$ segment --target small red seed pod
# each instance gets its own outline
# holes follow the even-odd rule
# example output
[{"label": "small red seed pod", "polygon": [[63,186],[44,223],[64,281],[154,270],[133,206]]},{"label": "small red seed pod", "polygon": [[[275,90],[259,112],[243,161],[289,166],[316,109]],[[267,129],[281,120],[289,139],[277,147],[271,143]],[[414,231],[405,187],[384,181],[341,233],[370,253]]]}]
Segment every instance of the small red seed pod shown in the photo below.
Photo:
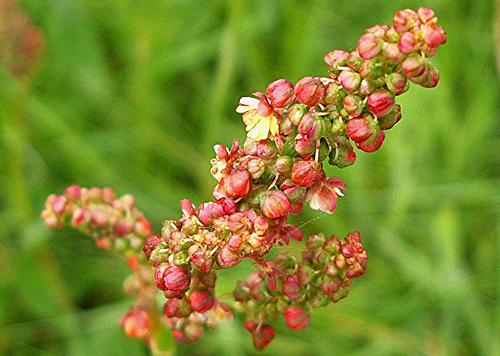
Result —
[{"label": "small red seed pod", "polygon": [[373,115],[377,117],[382,117],[388,115],[393,109],[395,105],[394,94],[387,91],[378,91],[373,93],[368,97],[367,104],[368,108]]},{"label": "small red seed pod", "polygon": [[425,37],[425,42],[428,46],[433,47],[438,47],[438,46],[446,43],[447,39],[447,37],[443,27],[437,27],[428,33]]},{"label": "small red seed pod", "polygon": [[299,134],[296,138],[294,147],[297,153],[301,156],[305,158],[312,156],[315,152],[316,146],[315,142]]},{"label": "small red seed pod", "polygon": [[148,261],[152,252],[161,242],[161,235],[149,235],[145,240],[143,250]]},{"label": "small red seed pod", "polygon": [[171,298],[164,304],[163,309],[166,315],[166,316],[170,318],[175,316],[179,309],[181,305],[181,300],[176,298]]},{"label": "small red seed pod", "polygon": [[273,107],[280,108],[288,105],[293,102],[295,97],[294,92],[294,85],[290,81],[283,79],[279,79],[269,84],[266,91],[267,96],[270,102]]},{"label": "small red seed pod", "polygon": [[298,100],[302,103],[308,106],[312,107],[320,103],[324,99],[326,89],[324,85],[319,77],[305,77],[298,82],[295,87],[295,95]]},{"label": "small red seed pod", "polygon": [[420,18],[421,21],[425,23],[426,22],[434,18],[435,16],[435,14],[433,10],[425,7],[420,7],[418,10],[418,14]]},{"label": "small red seed pod", "polygon": [[211,293],[205,290],[198,290],[191,293],[188,298],[190,304],[192,309],[196,312],[203,313],[211,309],[214,304],[215,299]]},{"label": "small red seed pod", "polygon": [[381,130],[388,130],[392,128],[401,118],[402,117],[401,112],[401,107],[398,103],[393,110],[387,115],[383,117],[378,118],[378,122]]},{"label": "small red seed pod", "polygon": [[362,58],[367,60],[373,58],[379,54],[382,48],[382,42],[379,37],[372,33],[367,33],[360,37],[358,43],[357,50],[359,54]]},{"label": "small red seed pod", "polygon": [[285,320],[286,324],[290,329],[297,330],[302,329],[306,327],[309,321],[310,315],[304,310],[298,307],[293,306],[286,309],[284,313]]},{"label": "small red seed pod", "polygon": [[122,317],[120,321],[120,325],[124,328],[125,332],[129,337],[136,338],[143,338],[147,337],[151,329],[151,324],[148,312],[144,310],[135,308],[130,310],[124,315]]},{"label": "small red seed pod", "polygon": [[162,276],[164,284],[168,290],[177,291],[185,291],[189,288],[191,281],[191,277],[189,272],[186,268],[178,266],[170,266],[165,269]]},{"label": "small red seed pod", "polygon": [[274,328],[270,325],[265,324],[267,325],[261,325],[263,326],[259,329],[255,328],[252,332],[252,340],[254,345],[256,349],[261,350],[265,348],[274,338],[275,337],[275,333]]},{"label": "small red seed pod", "polygon": [[200,221],[205,225],[212,225],[212,220],[217,218],[226,214],[222,205],[217,203],[211,202],[203,203],[199,207],[197,215]]},{"label": "small red seed pod", "polygon": [[261,206],[262,213],[268,218],[274,220],[286,216],[290,213],[291,209],[291,205],[289,200],[286,194],[281,191],[273,191],[266,195],[262,201]]},{"label": "small red seed pod", "polygon": [[332,67],[345,64],[350,55],[348,52],[341,50],[333,50],[323,57],[326,64],[330,67]]},{"label": "small red seed pod", "polygon": [[364,144],[363,142],[359,143],[356,143],[356,146],[360,149],[368,153],[377,151],[381,146],[382,145],[385,138],[385,135],[383,131],[381,131],[376,138],[372,142],[368,144]]},{"label": "small red seed pod", "polygon": [[359,74],[355,72],[347,70],[343,70],[339,75],[338,79],[339,79],[341,84],[345,91],[349,93],[353,92],[358,89],[361,82],[361,78]]},{"label": "small red seed pod", "polygon": [[344,99],[343,104],[344,108],[349,115],[353,117],[357,117],[357,116],[361,115],[362,111],[363,111],[364,107],[363,99],[360,96],[352,94],[348,94]]},{"label": "small red seed pod", "polygon": [[288,298],[292,299],[296,299],[300,297],[301,295],[301,286],[299,282],[298,278],[296,275],[292,275],[287,277],[283,283],[282,287],[282,291]]},{"label": "small red seed pod", "polygon": [[414,11],[410,9],[403,9],[405,10],[398,11],[395,15],[393,19],[393,26],[396,31],[400,33],[407,31],[420,24],[420,20],[418,14]]},{"label": "small red seed pod", "polygon": [[420,55],[415,53],[415,54],[410,55],[403,61],[402,66],[403,73],[409,78],[418,76],[424,73],[425,69],[425,59]]},{"label": "small red seed pod", "polygon": [[304,160],[296,162],[293,166],[291,176],[293,182],[303,187],[310,188],[314,187],[319,181],[323,180],[326,176],[322,168],[321,164],[313,161]]},{"label": "small red seed pod", "polygon": [[398,47],[402,53],[409,54],[413,52],[417,49],[417,42],[413,33],[409,32],[405,32],[401,34],[401,35],[398,42]]},{"label": "small red seed pod", "polygon": [[380,130],[377,124],[371,115],[363,115],[363,116],[349,120],[346,127],[349,138],[356,142],[364,142],[368,141],[370,142],[374,140]]},{"label": "small red seed pod", "polygon": [[65,189],[65,196],[69,199],[75,201],[80,199],[81,195],[81,187],[77,185],[73,185]]},{"label": "small red seed pod", "polygon": [[252,187],[251,177],[249,173],[246,169],[242,168],[236,168],[224,178],[224,188],[226,193],[228,197],[233,198],[244,197],[248,195]]},{"label": "small red seed pod", "polygon": [[386,76],[386,85],[389,90],[396,95],[400,95],[407,91],[409,87],[407,78],[402,74],[400,73],[392,73]]}]

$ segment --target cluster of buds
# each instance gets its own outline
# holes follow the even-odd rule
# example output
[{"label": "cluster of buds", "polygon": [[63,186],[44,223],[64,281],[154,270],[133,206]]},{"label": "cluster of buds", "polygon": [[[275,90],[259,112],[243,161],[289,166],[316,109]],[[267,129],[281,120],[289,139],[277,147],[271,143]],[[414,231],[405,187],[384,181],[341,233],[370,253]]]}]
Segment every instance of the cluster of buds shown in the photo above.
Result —
[{"label": "cluster of buds", "polygon": [[48,197],[45,204],[45,210],[40,214],[49,228],[59,230],[65,225],[69,225],[94,238],[99,248],[112,249],[127,257],[134,257],[141,261],[130,261],[131,264],[144,263],[145,257],[139,253],[143,248],[144,238],[151,233],[151,224],[135,206],[135,198],[130,195],[124,195],[118,199],[112,187],[102,189],[94,187],[89,189],[76,185],[72,185],[65,190],[65,194],[59,196],[54,194]]},{"label": "cluster of buds", "polygon": [[151,233],[151,224],[135,206],[135,198],[130,195],[125,195],[117,199],[114,189],[108,188],[101,189],[95,187],[88,189],[74,184],[66,189],[64,194],[60,196],[53,194],[48,197],[45,204],[45,210],[40,214],[48,228],[59,230],[68,225],[80,231],[94,239],[98,247],[116,252],[126,259],[132,273],[124,282],[124,289],[127,294],[136,296],[136,302],[122,318],[120,324],[129,336],[139,338],[148,341],[150,336],[152,306],[155,306],[156,295],[151,268],[143,253],[144,239]]},{"label": "cluster of buds", "polygon": [[[59,229],[66,223],[95,238],[99,246],[114,249],[132,259],[131,267],[149,262],[155,271],[142,270],[126,282],[126,290],[139,295],[138,302],[122,319],[121,323],[129,335],[149,340],[155,290],[161,290],[167,300],[164,305],[165,322],[179,342],[198,341],[206,329],[215,328],[219,321],[233,317],[233,310],[242,312],[256,348],[261,350],[275,338],[273,321],[283,314],[287,327],[296,330],[304,328],[309,322],[311,310],[346,298],[354,279],[365,273],[367,257],[358,232],[349,234],[342,240],[334,236],[327,238],[321,233],[308,237],[301,259],[285,253],[268,262],[267,253],[276,245],[288,245],[291,238],[301,242],[303,237],[301,229],[287,222],[288,215],[300,213],[306,203],[313,209],[333,214],[346,186],[342,179],[326,176],[322,161],[341,168],[352,165],[357,159],[351,141],[362,151],[373,152],[379,149],[385,138],[384,131],[393,127],[401,118],[401,107],[395,104],[395,97],[407,91],[410,81],[427,88],[437,86],[439,71],[428,59],[446,39],[445,31],[436,25],[437,20],[432,10],[421,7],[417,12],[408,9],[396,13],[392,26],[374,26],[366,31],[353,52],[333,51],[324,56],[329,68],[329,77],[306,77],[294,84],[282,78],[269,84],[265,94],[258,92],[241,99],[236,111],[242,114],[248,135],[242,148],[236,139],[230,147],[216,144],[211,173],[217,181],[212,200],[196,207],[187,198],[180,202],[182,217],[177,220],[165,220],[160,234],[150,236],[151,225],[134,206],[134,199],[127,195],[117,199],[111,189],[69,187],[63,196],[50,195],[42,216],[49,227]],[[238,284],[233,294],[235,300],[231,308],[215,296],[216,270],[237,266],[245,257],[254,260],[258,270]]]},{"label": "cluster of buds", "polygon": [[244,281],[239,281],[233,295],[238,304],[234,307],[245,314],[245,328],[251,332],[255,348],[262,349],[274,339],[274,330],[270,324],[282,314],[289,329],[298,330],[306,327],[309,321],[312,308],[325,306],[332,302],[337,302],[346,297],[354,278],[361,276],[365,272],[367,256],[361,243],[360,234],[355,232],[347,235],[342,241],[334,235],[327,239],[323,234],[312,235],[306,241],[306,248],[300,261],[288,253],[278,255],[274,261],[260,264],[260,270],[254,272]]},{"label": "cluster of buds", "polygon": [[0,57],[12,75],[19,77],[31,74],[36,67],[44,49],[44,40],[42,34],[32,23],[31,19],[23,12],[18,3],[14,0],[0,0]]}]

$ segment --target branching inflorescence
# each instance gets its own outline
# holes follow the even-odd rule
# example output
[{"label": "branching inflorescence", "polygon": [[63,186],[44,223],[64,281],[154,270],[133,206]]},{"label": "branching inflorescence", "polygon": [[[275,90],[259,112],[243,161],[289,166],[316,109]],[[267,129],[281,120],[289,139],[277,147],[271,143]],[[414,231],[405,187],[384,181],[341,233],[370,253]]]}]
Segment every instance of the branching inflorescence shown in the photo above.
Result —
[{"label": "branching inflorescence", "polygon": [[[313,209],[332,214],[347,185],[340,178],[326,177],[323,162],[342,168],[352,165],[357,158],[352,143],[363,152],[374,152],[382,146],[386,132],[401,119],[401,107],[395,103],[395,97],[407,91],[410,81],[427,88],[437,86],[439,71],[428,59],[434,55],[438,46],[446,42],[446,36],[432,10],[422,7],[417,12],[408,9],[400,11],[394,16],[392,28],[386,25],[370,27],[359,40],[357,48],[350,53],[336,49],[325,56],[330,77],[306,77],[294,84],[282,78],[269,84],[265,93],[253,93],[254,97],[242,97],[236,111],[242,114],[248,137],[242,147],[236,139],[230,148],[216,144],[211,173],[218,183],[213,192],[214,201],[202,203],[197,209],[187,198],[180,202],[182,217],[178,220],[165,220],[160,235],[150,235],[151,225],[135,207],[133,198],[127,195],[117,199],[111,189],[69,187],[63,196],[49,196],[42,216],[50,228],[58,229],[68,224],[95,238],[100,247],[116,250],[128,259],[133,275],[126,283],[126,289],[138,295],[138,301],[121,320],[128,335],[151,342],[156,289],[161,290],[167,299],[164,305],[165,321],[176,339],[182,342],[198,340],[206,329],[238,312],[244,314],[244,326],[251,334],[255,347],[262,350],[276,335],[271,323],[282,314],[288,327],[297,330],[307,326],[312,308],[324,306],[346,297],[354,279],[365,273],[367,257],[358,232],[348,234],[344,239],[319,233],[308,237],[300,260],[289,253],[280,254],[272,262],[265,257],[275,245],[288,245],[290,238],[301,242],[303,235],[299,228],[286,222],[290,214],[299,214],[306,203]],[[224,302],[215,296],[216,271],[238,265],[245,257],[254,260],[257,268],[246,280],[238,283],[233,293],[234,301]]]}]

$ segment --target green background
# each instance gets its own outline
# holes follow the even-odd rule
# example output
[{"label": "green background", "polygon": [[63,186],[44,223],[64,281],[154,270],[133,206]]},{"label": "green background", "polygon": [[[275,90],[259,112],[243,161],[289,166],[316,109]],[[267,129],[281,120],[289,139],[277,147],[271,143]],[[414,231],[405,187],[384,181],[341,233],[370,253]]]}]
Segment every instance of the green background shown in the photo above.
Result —
[{"label": "green background", "polygon": [[[306,75],[327,75],[322,56],[332,49],[352,50],[366,26],[390,22],[395,11],[407,7],[432,6],[449,36],[433,60],[441,70],[441,83],[431,90],[414,86],[397,101],[402,105],[403,120],[388,132],[383,148],[374,154],[359,153],[355,166],[342,170],[328,167],[328,174],[343,177],[349,188],[332,217],[308,209],[294,220],[307,233],[322,231],[342,235],[359,229],[369,256],[367,273],[354,283],[350,296],[337,304],[315,310],[309,326],[301,331],[289,331],[280,319],[276,340],[262,353],[255,351],[240,320],[227,322],[195,344],[178,346],[177,355],[500,355],[500,140],[499,79],[496,67],[495,8],[493,1],[424,0],[420,1],[354,0],[261,0],[205,1],[183,0],[23,0],[23,7],[46,37],[45,56],[29,87],[0,68],[0,355],[148,355],[148,351],[139,341],[128,339],[118,327],[118,319],[133,301],[123,294],[121,284],[127,274],[127,266],[107,252],[96,249],[91,240],[72,231],[51,232],[38,219],[46,196],[74,183],[84,186],[113,186],[120,194],[131,193],[158,232],[162,219],[179,217],[178,201],[187,196],[197,204],[209,199],[215,182],[209,172],[214,143],[230,144],[234,136],[243,141],[245,133],[241,118],[234,110],[240,97],[266,88],[268,82],[283,77],[295,82]],[[248,261],[237,268],[220,273],[220,290],[227,291],[253,269]]]}]

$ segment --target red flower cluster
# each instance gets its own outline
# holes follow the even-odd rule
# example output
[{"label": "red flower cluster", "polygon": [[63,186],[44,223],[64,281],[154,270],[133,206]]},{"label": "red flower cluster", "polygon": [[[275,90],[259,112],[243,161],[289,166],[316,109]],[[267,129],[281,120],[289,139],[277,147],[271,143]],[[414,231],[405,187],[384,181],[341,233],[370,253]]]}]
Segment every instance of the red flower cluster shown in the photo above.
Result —
[{"label": "red flower cluster", "polygon": [[[299,214],[305,205],[330,214],[336,210],[337,201],[347,187],[341,178],[327,176],[323,168],[323,162],[342,168],[352,165],[356,157],[351,141],[362,151],[371,152],[378,150],[385,139],[384,131],[393,127],[401,118],[401,107],[395,104],[395,97],[407,91],[410,81],[428,88],[436,86],[439,78],[439,71],[428,59],[446,39],[445,31],[436,25],[437,20],[431,9],[422,8],[417,11],[402,10],[394,17],[393,26],[374,26],[366,31],[353,52],[331,51],[324,58],[329,68],[329,78],[306,77],[293,84],[283,78],[268,84],[266,92],[242,98],[236,110],[242,114],[248,137],[242,148],[236,139],[229,150],[225,145],[216,145],[211,173],[217,181],[212,200],[195,207],[187,198],[180,202],[182,217],[178,220],[165,220],[160,235],[150,235],[151,225],[134,206],[134,198],[127,196],[117,199],[111,189],[69,187],[63,196],[50,195],[42,216],[49,227],[59,229],[66,223],[96,238],[100,246],[114,249],[125,255],[135,273],[125,284],[126,290],[139,295],[138,303],[121,320],[128,335],[149,341],[154,304],[154,290],[159,288],[167,299],[164,306],[165,320],[176,339],[182,342],[197,341],[206,329],[215,327],[219,321],[232,317],[234,311],[243,312],[246,326],[257,349],[265,348],[276,336],[272,323],[282,314],[289,329],[299,330],[307,326],[313,309],[346,298],[354,279],[365,273],[367,257],[358,232],[349,234],[342,240],[334,236],[327,238],[321,233],[308,237],[300,260],[286,253],[279,255],[272,261],[267,260],[268,252],[276,245],[288,245],[290,238],[301,241],[303,237],[299,228],[286,222],[289,214]],[[237,266],[245,258],[253,259],[258,269],[244,281],[239,281],[233,293],[235,301],[229,306],[215,296],[216,270]],[[154,267],[154,273],[143,265],[146,259]]]},{"label": "red flower cluster", "polygon": [[[268,344],[273,338],[262,336],[270,334],[271,323],[281,315],[285,318],[286,325],[293,330],[301,329],[307,326],[312,308],[324,306],[346,297],[354,278],[363,274],[366,268],[367,255],[361,243],[360,233],[356,232],[347,235],[343,241],[334,236],[327,239],[323,234],[312,235],[306,241],[307,250],[303,252],[301,261],[287,253],[279,255],[272,262],[260,264],[261,270],[254,272],[244,281],[239,281],[233,293],[235,299],[238,303],[237,309],[243,311],[245,315],[245,327],[251,332],[255,347],[260,349]],[[267,333],[261,334],[266,329]]]}]

